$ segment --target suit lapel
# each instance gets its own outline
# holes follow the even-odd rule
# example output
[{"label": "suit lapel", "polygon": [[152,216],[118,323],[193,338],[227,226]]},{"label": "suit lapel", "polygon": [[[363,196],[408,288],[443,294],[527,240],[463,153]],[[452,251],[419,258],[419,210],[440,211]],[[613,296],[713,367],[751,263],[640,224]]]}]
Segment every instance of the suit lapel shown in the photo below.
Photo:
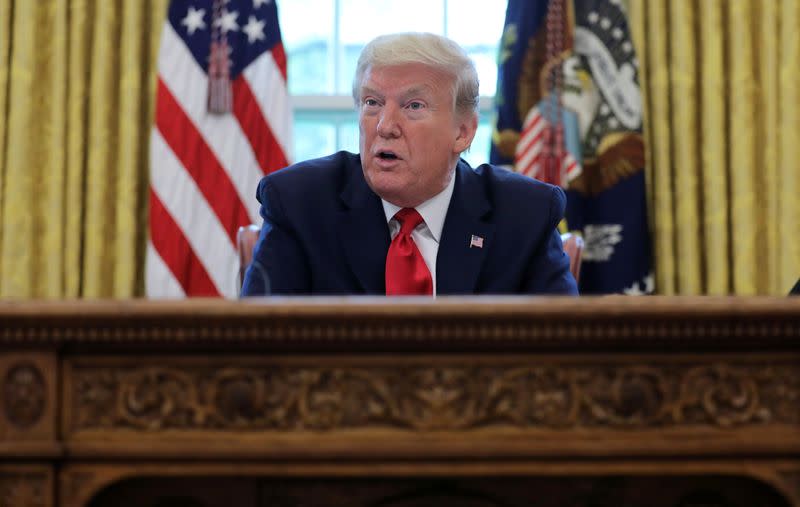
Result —
[{"label": "suit lapel", "polygon": [[442,232],[437,258],[437,294],[462,294],[473,293],[482,264],[491,245],[495,226],[484,219],[491,210],[491,206],[484,192],[479,176],[468,166],[460,161],[456,169],[456,182]]},{"label": "suit lapel", "polygon": [[348,181],[340,196],[345,206],[339,218],[338,229],[343,250],[350,267],[366,293],[380,294],[385,292],[385,260],[390,241],[390,236],[381,200],[366,184],[358,159],[348,169]]}]

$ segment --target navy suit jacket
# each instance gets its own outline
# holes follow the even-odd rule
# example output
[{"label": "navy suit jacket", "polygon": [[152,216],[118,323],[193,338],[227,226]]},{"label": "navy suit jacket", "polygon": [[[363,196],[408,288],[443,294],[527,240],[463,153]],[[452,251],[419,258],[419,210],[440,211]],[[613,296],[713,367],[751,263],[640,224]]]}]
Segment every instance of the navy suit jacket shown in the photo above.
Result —
[{"label": "navy suit jacket", "polygon": [[[385,294],[385,260],[390,242],[390,234],[381,200],[366,184],[358,154],[339,152],[331,156],[299,163],[265,177],[260,183],[257,192],[264,224],[243,284],[242,296],[253,296],[269,294],[304,295]],[[444,223],[436,262],[437,294],[577,294],[576,282],[569,271],[569,263],[556,228],[564,214],[566,199],[562,189],[489,165],[482,165],[474,169],[461,159],[456,169],[454,190]],[[472,235],[484,238],[482,248],[471,246]]]}]

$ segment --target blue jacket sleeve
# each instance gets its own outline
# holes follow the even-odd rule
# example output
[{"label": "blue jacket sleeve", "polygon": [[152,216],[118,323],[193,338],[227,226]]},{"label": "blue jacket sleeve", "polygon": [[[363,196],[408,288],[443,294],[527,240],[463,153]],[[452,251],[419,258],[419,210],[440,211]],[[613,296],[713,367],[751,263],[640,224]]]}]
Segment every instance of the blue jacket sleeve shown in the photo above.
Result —
[{"label": "blue jacket sleeve", "polygon": [[577,284],[569,269],[569,259],[563,249],[561,238],[557,228],[564,216],[566,205],[566,195],[560,187],[552,187],[548,221],[549,234],[543,241],[534,257],[524,283],[523,293],[531,294],[570,295],[578,295]]},{"label": "blue jacket sleeve", "polygon": [[245,275],[241,293],[242,297],[276,294],[302,294],[310,292],[310,277],[306,257],[300,241],[290,222],[283,211],[278,191],[268,176],[260,182],[256,196],[261,205],[261,213],[263,223],[259,239],[255,246],[253,260]]}]

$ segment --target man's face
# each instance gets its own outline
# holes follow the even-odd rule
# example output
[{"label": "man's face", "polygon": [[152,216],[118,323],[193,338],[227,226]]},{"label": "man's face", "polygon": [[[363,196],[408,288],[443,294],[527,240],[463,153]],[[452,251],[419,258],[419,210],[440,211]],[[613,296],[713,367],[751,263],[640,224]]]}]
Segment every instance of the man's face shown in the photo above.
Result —
[{"label": "man's face", "polygon": [[360,130],[360,156],[365,178],[371,189],[382,198],[400,207],[414,207],[436,195],[446,187],[453,175],[453,170],[461,152],[469,146],[477,127],[476,115],[456,115],[453,110],[453,80],[448,74],[422,64],[404,64],[395,66],[371,68],[365,72],[360,88],[359,122]]}]

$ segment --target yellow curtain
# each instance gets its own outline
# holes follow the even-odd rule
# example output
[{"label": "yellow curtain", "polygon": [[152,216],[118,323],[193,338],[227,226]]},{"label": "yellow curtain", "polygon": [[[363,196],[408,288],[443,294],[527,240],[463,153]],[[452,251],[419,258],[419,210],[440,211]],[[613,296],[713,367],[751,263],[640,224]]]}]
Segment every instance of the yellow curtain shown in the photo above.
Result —
[{"label": "yellow curtain", "polygon": [[654,244],[657,290],[663,294],[786,294],[800,275],[800,142],[800,91],[796,67],[800,59],[800,0],[629,0],[630,19],[637,45],[645,103],[645,131],[648,147],[648,192]]},{"label": "yellow curtain", "polygon": [[143,294],[143,263],[147,216],[147,147],[153,104],[157,49],[168,0],[0,0],[0,298],[23,298],[130,297]]}]

